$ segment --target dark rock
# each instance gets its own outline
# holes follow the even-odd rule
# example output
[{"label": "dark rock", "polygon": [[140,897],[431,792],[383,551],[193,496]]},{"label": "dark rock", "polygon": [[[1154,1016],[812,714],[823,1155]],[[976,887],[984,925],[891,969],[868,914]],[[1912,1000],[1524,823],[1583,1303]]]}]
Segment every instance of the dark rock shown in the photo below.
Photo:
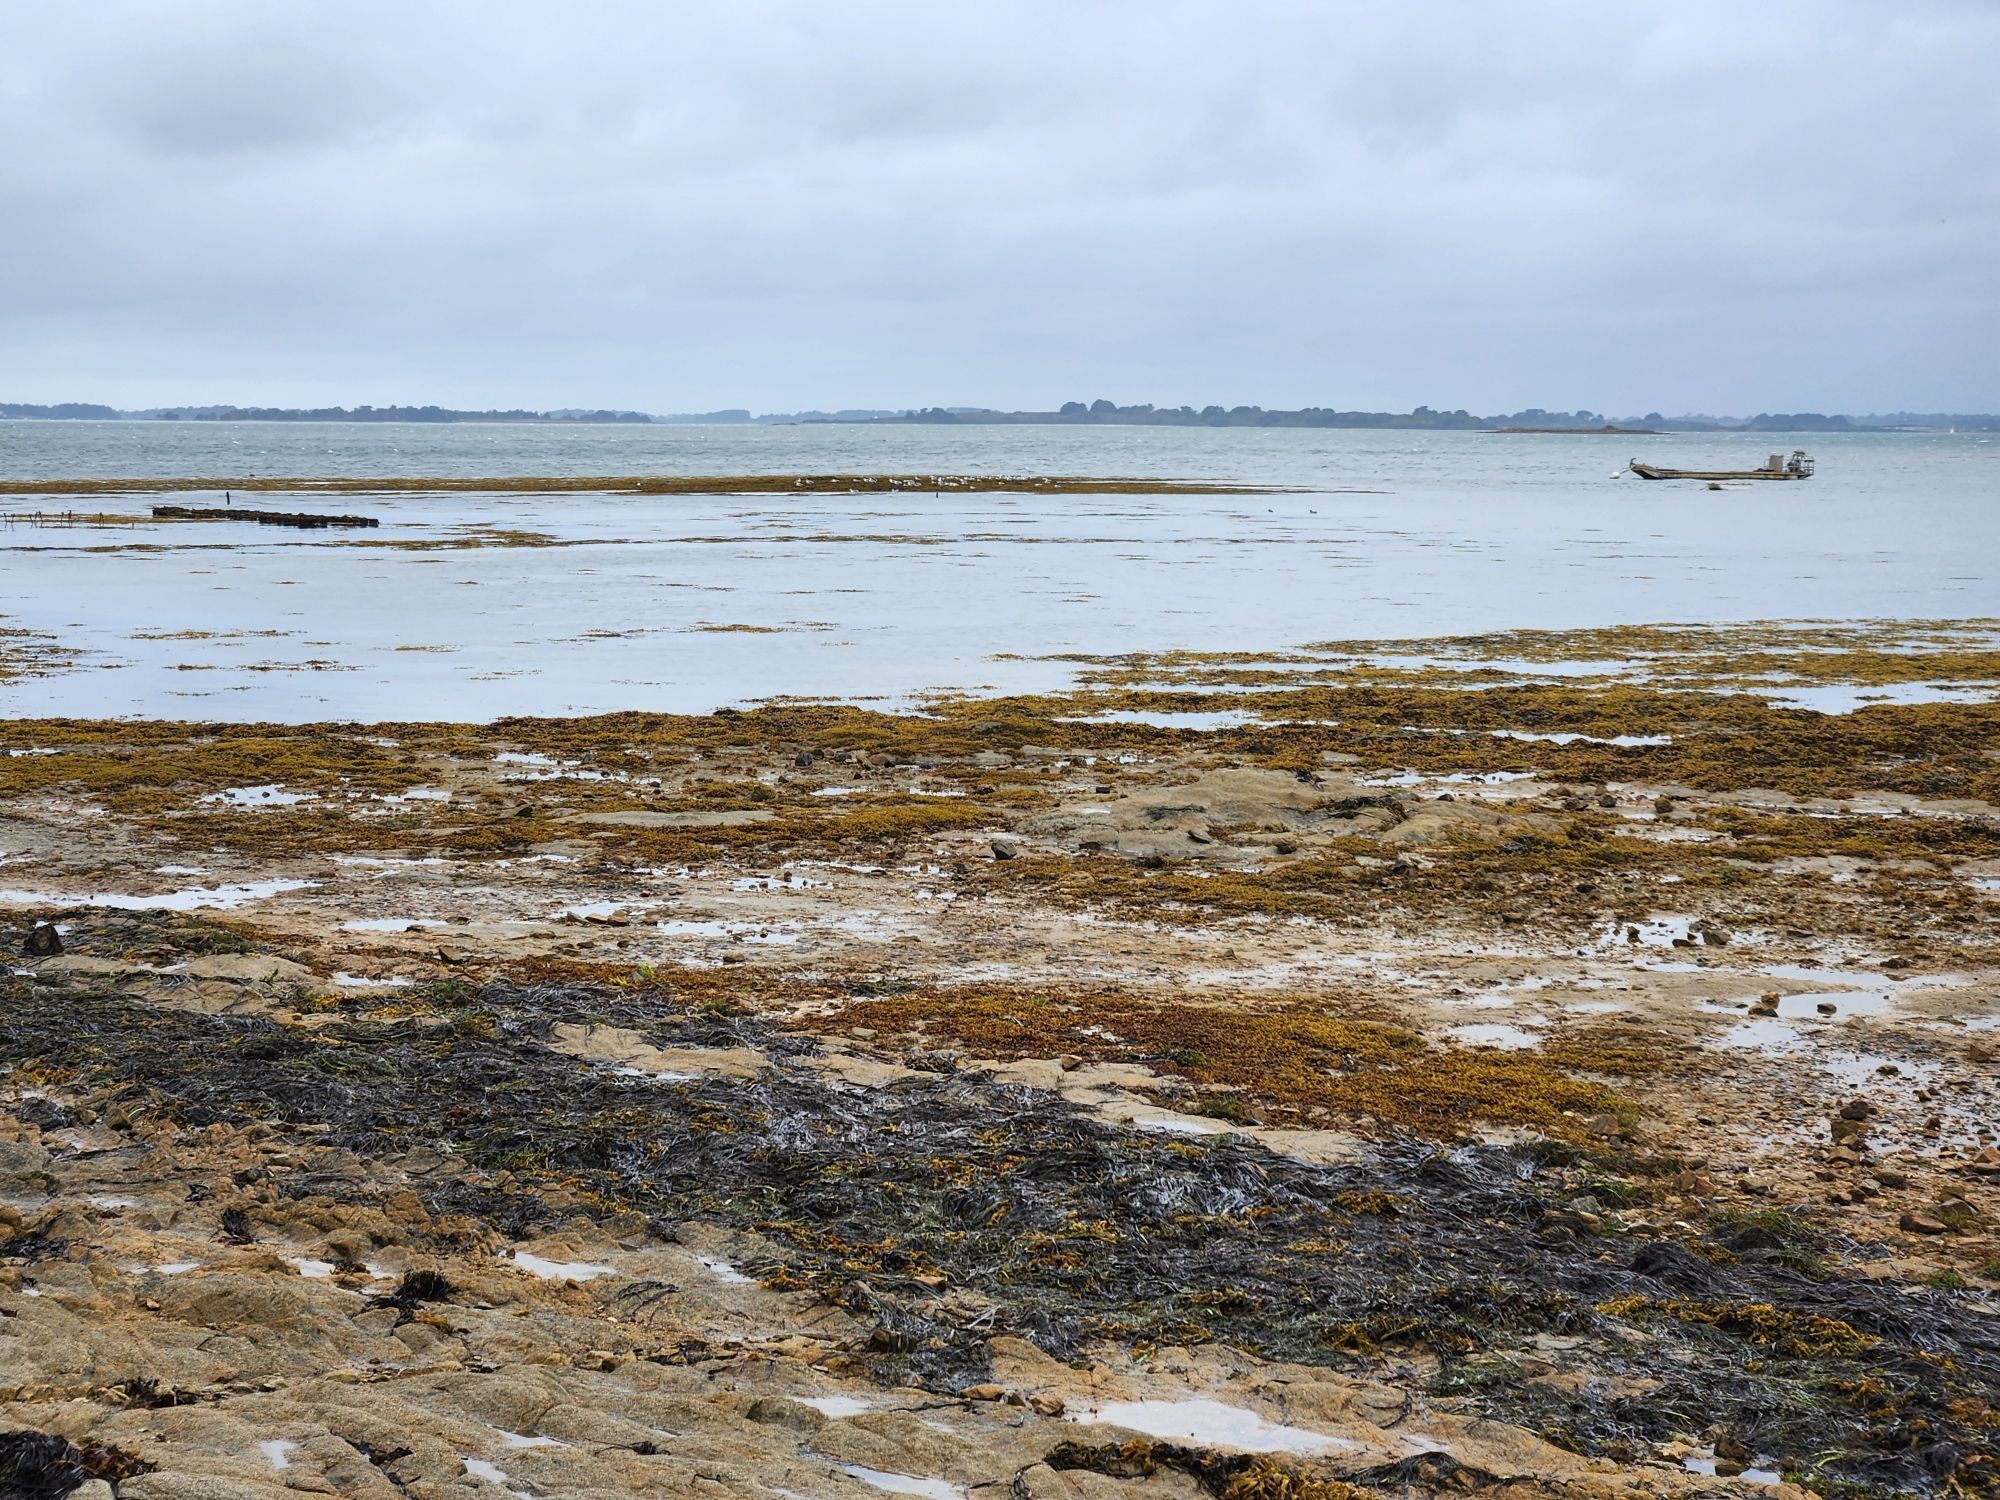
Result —
[{"label": "dark rock", "polygon": [[44,958],[58,956],[65,952],[59,932],[53,925],[39,922],[32,928],[24,942],[22,951],[28,958]]}]

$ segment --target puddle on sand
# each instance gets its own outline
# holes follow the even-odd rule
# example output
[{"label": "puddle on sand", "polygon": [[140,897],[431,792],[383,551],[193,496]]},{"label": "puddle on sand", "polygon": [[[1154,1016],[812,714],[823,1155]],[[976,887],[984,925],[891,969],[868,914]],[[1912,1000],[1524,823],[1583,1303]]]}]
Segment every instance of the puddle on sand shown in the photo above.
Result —
[{"label": "puddle on sand", "polygon": [[284,1258],[296,1268],[302,1277],[319,1279],[332,1277],[335,1268],[332,1263],[308,1257],[288,1256]]},{"label": "puddle on sand", "polygon": [[768,926],[753,923],[687,919],[660,922],[655,924],[657,930],[667,937],[722,938],[753,945],[772,946],[794,945],[800,941],[793,923],[781,923]]},{"label": "puddle on sand", "polygon": [[1493,1023],[1459,1025],[1446,1029],[1445,1034],[1462,1045],[1495,1047],[1504,1050],[1521,1050],[1540,1046],[1541,1037],[1520,1027]]},{"label": "puddle on sand", "polygon": [[698,1254],[695,1258],[699,1264],[718,1280],[726,1284],[739,1285],[755,1285],[755,1279],[743,1273],[726,1260],[716,1257]]},{"label": "puddle on sand", "polygon": [[[1782,1482],[1783,1476],[1776,1471],[1753,1467],[1745,1467],[1735,1477],[1750,1483],[1763,1484],[1776,1484]],[[1689,1457],[1683,1461],[1685,1468],[1691,1472],[1712,1477],[1716,1476],[1716,1458]]]},{"label": "puddle on sand", "polygon": [[543,1279],[578,1281],[585,1281],[601,1276],[617,1274],[614,1267],[588,1263],[568,1263],[549,1260],[524,1251],[517,1250],[512,1253],[512,1261],[517,1267]]},{"label": "puddle on sand", "polygon": [[1269,1423],[1251,1410],[1204,1398],[1110,1402],[1072,1412],[1064,1419],[1080,1423],[1115,1425],[1155,1438],[1256,1452],[1315,1453],[1358,1446],[1350,1440],[1305,1429]]},{"label": "puddle on sand", "polygon": [[[1927,1086],[1936,1078],[1936,1065],[1880,1055],[1860,1053],[1844,1053],[1820,1057],[1816,1062],[1820,1070],[1858,1089],[1868,1086],[1881,1086],[1889,1081],[1916,1086]],[[1883,1067],[1893,1068],[1894,1072],[1882,1073]]]},{"label": "puddle on sand", "polygon": [[1483,773],[1462,772],[1442,774],[1427,774],[1414,771],[1399,771],[1369,775],[1358,778],[1360,784],[1374,786],[1399,787],[1433,783],[1455,785],[1497,785],[1534,779],[1535,772],[1499,771]]},{"label": "puddle on sand", "polygon": [[224,804],[234,807],[271,807],[295,805],[316,799],[315,793],[287,791],[281,782],[223,789],[202,796],[197,800],[206,804]]},{"label": "puddle on sand", "polygon": [[793,1397],[798,1403],[812,1408],[831,1418],[843,1418],[862,1414],[875,1408],[875,1403],[851,1396],[832,1395]]},{"label": "puddle on sand", "polygon": [[549,1437],[537,1435],[532,1436],[499,1429],[497,1434],[508,1449],[523,1450],[545,1447],[567,1447],[571,1445]]},{"label": "puddle on sand", "polygon": [[465,1458],[463,1462],[465,1470],[468,1475],[505,1489],[510,1494],[522,1497],[522,1500],[531,1500],[524,1491],[511,1488],[510,1477],[487,1459]]},{"label": "puddle on sand", "polygon": [[297,1444],[283,1439],[270,1439],[261,1441],[258,1445],[260,1451],[274,1470],[284,1470],[290,1467],[292,1454],[297,1451]]},{"label": "puddle on sand", "polygon": [[1656,914],[1642,921],[1613,922],[1600,929],[1596,938],[1596,945],[1601,948],[1632,947],[1663,948],[1706,946],[1702,935],[1693,931],[1694,919],[1685,916]]},{"label": "puddle on sand", "polygon": [[872,1469],[856,1464],[840,1463],[835,1466],[842,1473],[872,1487],[888,1493],[921,1497],[925,1500],[967,1500],[967,1491],[944,1480],[911,1476]]},{"label": "puddle on sand", "polygon": [[1150,1114],[1134,1114],[1126,1123],[1133,1129],[1150,1132],[1189,1135],[1208,1135],[1229,1133],[1235,1128],[1219,1120],[1161,1112]]},{"label": "puddle on sand", "polygon": [[1787,1019],[1814,1019],[1837,1020],[1852,1016],[1878,1015],[1887,1010],[1891,1002],[1889,994],[1864,991],[1805,992],[1781,997],[1777,1007],[1779,1017]]},{"label": "puddle on sand", "polygon": [[619,901],[596,901],[573,904],[560,909],[551,915],[550,920],[561,921],[567,918],[586,921],[595,918],[609,918],[628,911],[630,903]]},{"label": "puddle on sand", "polygon": [[1801,1043],[1802,1037],[1796,1026],[1774,1018],[1756,1018],[1736,1024],[1715,1040],[1717,1046],[1735,1049],[1751,1049],[1769,1052],[1789,1051]]},{"label": "puddle on sand", "polygon": [[310,888],[317,883],[304,880],[271,880],[239,884],[195,888],[151,896],[133,896],[118,894],[94,894],[82,897],[55,893],[0,888],[0,905],[22,905],[142,910],[190,911],[200,909],[231,909],[284,892]]}]

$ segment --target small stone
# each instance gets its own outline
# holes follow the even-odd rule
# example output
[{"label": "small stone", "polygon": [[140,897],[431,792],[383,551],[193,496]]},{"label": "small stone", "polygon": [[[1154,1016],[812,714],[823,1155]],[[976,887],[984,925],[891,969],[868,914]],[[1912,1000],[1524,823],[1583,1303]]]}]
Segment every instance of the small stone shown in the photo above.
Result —
[{"label": "small stone", "polygon": [[1864,1120],[1876,1113],[1876,1107],[1864,1096],[1858,1096],[1839,1109],[1839,1118],[1852,1121]]},{"label": "small stone", "polygon": [[993,839],[989,845],[994,858],[1002,861],[1015,859],[1020,854],[1019,846],[1011,841],[1003,839]]},{"label": "small stone", "polygon": [[1064,1412],[1067,1406],[1061,1397],[1050,1393],[1038,1393],[1029,1399],[1029,1407],[1039,1415],[1046,1417],[1060,1417]]},{"label": "small stone", "polygon": [[1912,1210],[1903,1212],[1899,1220],[1899,1226],[1904,1232],[1925,1235],[1941,1235],[1947,1232],[1947,1226],[1940,1221],[1920,1212]]},{"label": "small stone", "polygon": [[961,1398],[970,1401],[999,1401],[1006,1395],[1005,1387],[996,1383],[983,1383],[964,1388],[961,1392]]},{"label": "small stone", "polygon": [[1982,1064],[1991,1062],[1995,1055],[1994,1051],[1984,1043],[1975,1041],[1968,1044],[1966,1050],[1967,1057],[1973,1062]]},{"label": "small stone", "polygon": [[24,956],[31,958],[43,958],[60,956],[64,950],[59,932],[52,924],[38,923],[30,931],[23,945]]},{"label": "small stone", "polygon": [[472,957],[470,951],[460,946],[449,944],[442,944],[434,951],[438,961],[450,965],[461,965],[470,961]]},{"label": "small stone", "polygon": [[1057,1059],[1058,1065],[1063,1072],[1072,1072],[1082,1066],[1084,1059],[1074,1054],[1064,1054]]}]

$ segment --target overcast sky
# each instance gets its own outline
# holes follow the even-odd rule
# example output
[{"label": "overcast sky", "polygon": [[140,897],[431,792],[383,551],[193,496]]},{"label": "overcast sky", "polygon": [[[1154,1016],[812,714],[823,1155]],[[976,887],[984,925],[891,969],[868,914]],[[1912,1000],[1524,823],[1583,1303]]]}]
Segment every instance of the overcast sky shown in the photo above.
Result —
[{"label": "overcast sky", "polygon": [[1997,0],[1673,0],[1596,3],[893,3],[680,4],[244,0],[50,4],[0,0],[0,400],[614,406],[660,411],[953,404],[1043,407],[1066,399],[1496,411],[1531,405],[1611,411],[2000,410],[2000,11]]}]

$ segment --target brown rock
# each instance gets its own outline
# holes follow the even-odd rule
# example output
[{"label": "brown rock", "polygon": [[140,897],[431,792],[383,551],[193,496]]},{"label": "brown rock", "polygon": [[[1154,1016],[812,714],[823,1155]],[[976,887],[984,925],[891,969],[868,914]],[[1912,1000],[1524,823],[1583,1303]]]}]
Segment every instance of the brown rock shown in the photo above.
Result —
[{"label": "brown rock", "polygon": [[1899,1228],[1908,1233],[1927,1235],[1941,1235],[1947,1232],[1947,1226],[1942,1222],[1922,1213],[1913,1210],[1904,1212],[1899,1219]]},{"label": "brown rock", "polygon": [[1864,1096],[1858,1096],[1839,1109],[1839,1118],[1852,1121],[1865,1120],[1877,1112],[1874,1105]]},{"label": "brown rock", "polygon": [[964,1388],[960,1393],[962,1398],[969,1401],[999,1401],[1006,1395],[1005,1388],[997,1383],[983,1383]]},{"label": "brown rock", "polygon": [[1066,1409],[1064,1399],[1052,1393],[1039,1393],[1029,1398],[1029,1407],[1038,1414],[1047,1417],[1060,1417]]}]

